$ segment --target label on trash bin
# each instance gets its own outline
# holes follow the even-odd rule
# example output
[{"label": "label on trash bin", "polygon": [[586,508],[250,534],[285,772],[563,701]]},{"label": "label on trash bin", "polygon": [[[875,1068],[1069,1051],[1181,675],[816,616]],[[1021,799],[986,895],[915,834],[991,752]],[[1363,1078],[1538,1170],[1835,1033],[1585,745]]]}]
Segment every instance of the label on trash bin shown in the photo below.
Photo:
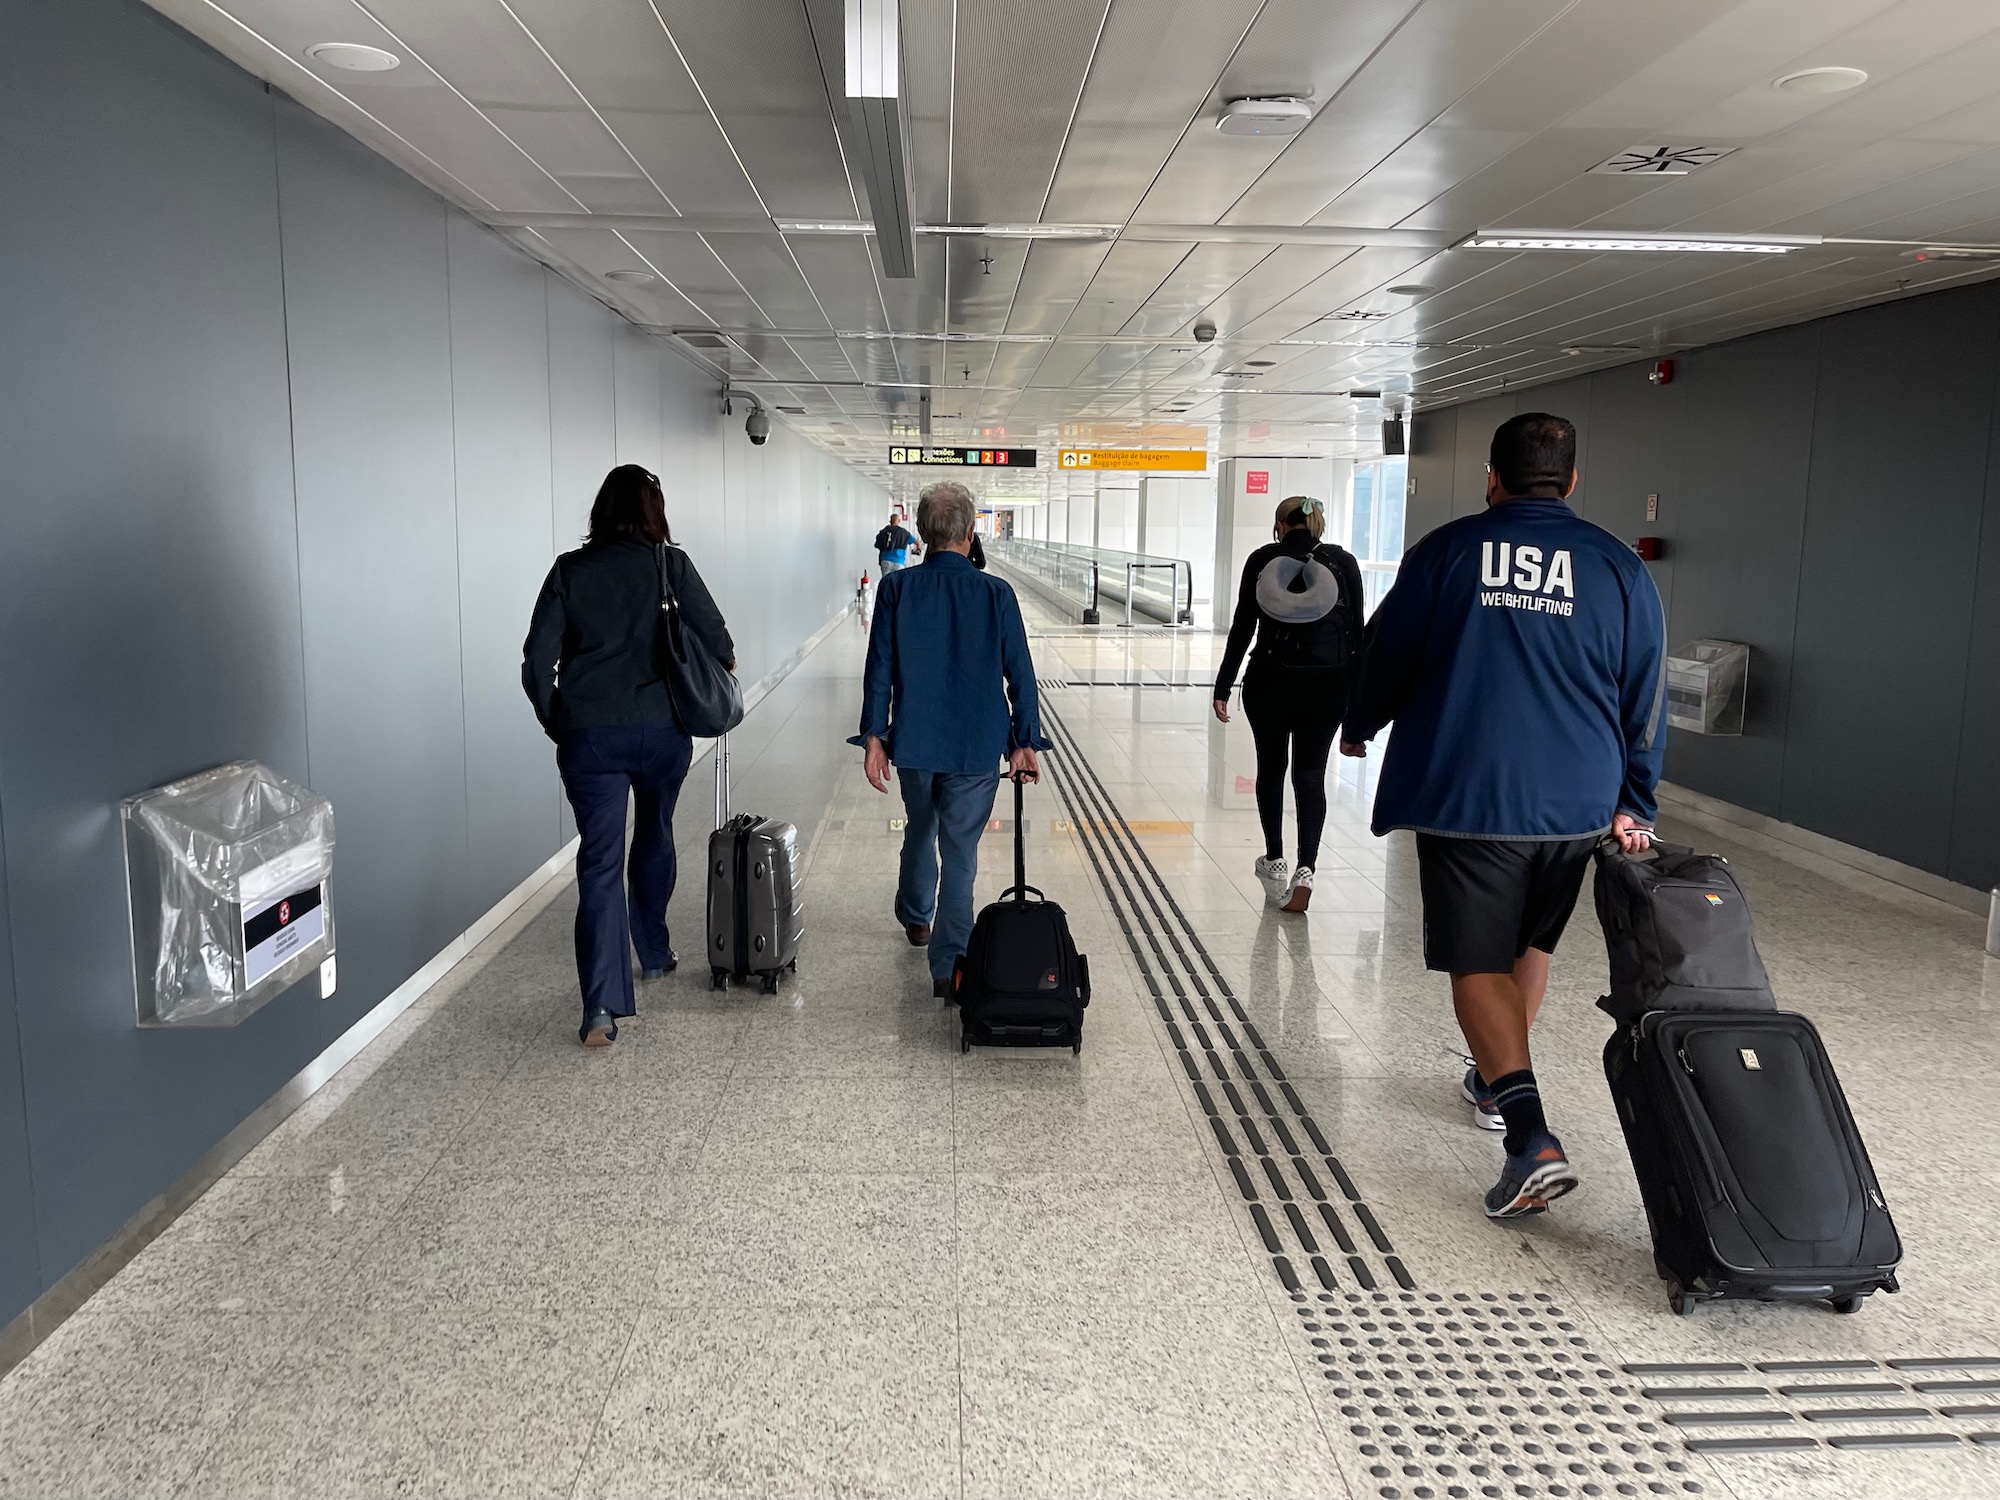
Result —
[{"label": "label on trash bin", "polygon": [[316,883],[244,911],[245,989],[252,987],[325,934],[323,884]]}]

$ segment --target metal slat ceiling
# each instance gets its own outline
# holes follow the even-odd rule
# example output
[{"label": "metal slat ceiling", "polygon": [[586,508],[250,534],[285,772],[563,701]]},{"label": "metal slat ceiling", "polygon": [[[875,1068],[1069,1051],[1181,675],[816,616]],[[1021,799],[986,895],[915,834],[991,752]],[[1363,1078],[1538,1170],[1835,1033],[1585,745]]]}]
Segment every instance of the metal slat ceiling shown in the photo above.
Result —
[{"label": "metal slat ceiling", "polygon": [[[869,213],[843,124],[842,0],[175,0],[153,6],[356,136],[642,326],[721,331],[689,356],[806,414],[782,419],[884,479],[887,439],[916,435],[928,400],[932,439],[1057,444],[1062,423],[1088,418],[1200,420],[1220,450],[1372,453],[1383,404],[1343,393],[1381,389],[1395,408],[1478,394],[2000,272],[2000,261],[1915,261],[1905,251],[1927,241],[1986,244],[2000,236],[2000,10],[1983,0],[1508,0],[901,0],[913,212],[922,224],[1066,223],[1129,226],[1120,240],[919,235],[914,279],[883,279],[868,236],[782,230],[773,220],[860,221]],[[1903,242],[1822,246],[1781,256],[1494,253],[1448,248],[1472,230],[1495,224],[1597,230],[1807,234]],[[1224,136],[1215,123],[1230,98],[1305,96],[1314,118],[1291,138]],[[1619,151],[1664,144],[1735,147],[1689,176],[1591,175]],[[1828,64],[1866,69],[1870,80],[1852,93],[1801,96],[1771,86],[1784,73]],[[388,73],[339,73],[306,58],[327,41],[368,43],[404,60]],[[1191,338],[1199,320],[1221,330],[1212,345]],[[1140,225],[1196,226],[1140,237]],[[1316,225],[1351,243],[1313,242]]]}]

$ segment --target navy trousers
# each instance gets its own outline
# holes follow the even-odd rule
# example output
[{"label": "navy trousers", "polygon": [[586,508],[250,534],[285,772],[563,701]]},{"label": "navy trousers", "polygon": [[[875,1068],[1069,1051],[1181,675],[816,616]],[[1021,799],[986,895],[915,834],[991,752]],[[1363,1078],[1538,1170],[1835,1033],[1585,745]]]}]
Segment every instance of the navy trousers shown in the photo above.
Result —
[{"label": "navy trousers", "polygon": [[973,901],[979,843],[992,811],[998,784],[997,773],[957,774],[898,768],[898,776],[906,815],[895,910],[898,921],[933,925],[928,957],[933,980],[951,976],[956,958],[964,953],[974,922]]},{"label": "navy trousers", "polygon": [[[678,874],[671,818],[692,757],[692,741],[673,724],[612,726],[570,731],[559,739],[556,760],[581,839],[577,859],[578,907],[575,940],[584,1014],[600,1009],[622,1017],[635,1011],[631,954],[635,949],[642,969],[663,968],[673,959],[666,917]],[[625,841],[628,799],[636,802],[636,826],[627,862]]]}]

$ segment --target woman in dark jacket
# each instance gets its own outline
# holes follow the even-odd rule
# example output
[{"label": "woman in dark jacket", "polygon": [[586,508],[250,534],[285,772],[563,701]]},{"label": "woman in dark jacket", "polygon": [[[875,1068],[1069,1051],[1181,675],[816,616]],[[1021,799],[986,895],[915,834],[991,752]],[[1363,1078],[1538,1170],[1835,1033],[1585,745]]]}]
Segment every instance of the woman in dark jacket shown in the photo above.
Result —
[{"label": "woman in dark jacket", "polygon": [[[556,743],[557,765],[578,827],[576,948],[584,1014],[580,1035],[585,1047],[609,1046],[617,1037],[616,1019],[635,1014],[631,953],[636,949],[643,978],[658,979],[677,966],[665,919],[677,875],[671,816],[692,756],[692,740],[678,725],[656,655],[664,585],[676,596],[684,626],[734,671],[735,649],[724,620],[689,557],[671,542],[659,478],[638,465],[620,465],[607,475],[594,501],[584,547],[558,557],[538,597],[524,651],[523,681],[542,727]],[[628,795],[636,798],[636,826],[629,862],[629,901],[621,874]]]},{"label": "woman in dark jacket", "polygon": [[[1251,727],[1257,755],[1256,797],[1266,848],[1254,867],[1272,902],[1288,912],[1304,912],[1309,904],[1327,807],[1325,769],[1343,714],[1362,639],[1362,582],[1358,563],[1344,548],[1322,541],[1326,515],[1319,499],[1292,495],[1277,506],[1273,542],[1253,552],[1245,561],[1235,612],[1213,694],[1215,718],[1229,722],[1228,694],[1254,634],[1257,639],[1243,683],[1243,707]],[[1298,821],[1298,866],[1288,872],[1281,847],[1284,787],[1289,759]]]}]

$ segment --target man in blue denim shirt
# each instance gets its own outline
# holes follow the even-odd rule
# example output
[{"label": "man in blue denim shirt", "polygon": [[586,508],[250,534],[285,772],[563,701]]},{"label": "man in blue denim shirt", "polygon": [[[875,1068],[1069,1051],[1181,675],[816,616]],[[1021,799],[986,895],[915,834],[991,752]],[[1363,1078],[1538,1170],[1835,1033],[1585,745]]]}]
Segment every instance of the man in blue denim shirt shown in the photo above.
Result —
[{"label": "man in blue denim shirt", "polygon": [[896,766],[906,817],[895,915],[913,946],[928,946],[934,994],[948,997],[953,966],[971,934],[978,845],[996,796],[999,758],[1006,755],[1011,773],[1038,780],[1037,750],[1048,746],[1040,731],[1035,677],[1019,605],[1009,584],[975,568],[969,558],[975,515],[974,501],[964,485],[945,480],[924,489],[916,519],[925,554],[921,565],[885,575],[878,591],[866,662],[860,733],[848,742],[865,747],[865,774],[877,791],[888,793],[891,761]]}]

